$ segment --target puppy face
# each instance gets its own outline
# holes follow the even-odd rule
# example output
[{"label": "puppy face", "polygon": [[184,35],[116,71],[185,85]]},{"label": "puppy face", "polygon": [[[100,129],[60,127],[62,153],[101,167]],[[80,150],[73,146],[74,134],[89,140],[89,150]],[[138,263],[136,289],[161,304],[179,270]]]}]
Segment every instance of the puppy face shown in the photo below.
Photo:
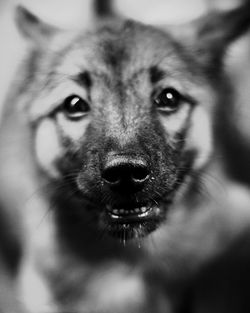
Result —
[{"label": "puppy face", "polygon": [[37,163],[50,179],[69,181],[68,189],[76,191],[83,209],[96,216],[97,227],[105,227],[110,234],[120,237],[124,230],[127,238],[144,235],[153,230],[165,219],[167,211],[180,187],[185,181],[190,172],[198,170],[206,163],[211,152],[211,109],[213,105],[213,96],[207,80],[195,66],[182,55],[182,51],[170,37],[160,31],[132,22],[124,22],[114,31],[110,26],[84,36],[79,37],[67,47],[60,57],[51,61],[49,68],[44,69],[45,74],[42,83],[47,85],[38,93],[29,109],[30,116],[35,126],[35,153]]},{"label": "puppy face", "polygon": [[[31,59],[33,78],[27,83],[30,102],[26,100],[26,109],[34,130],[35,157],[37,164],[51,181],[65,183],[65,193],[58,195],[61,200],[67,198],[67,210],[81,212],[83,216],[91,216],[95,228],[107,231],[111,235],[125,240],[146,235],[154,230],[165,220],[169,207],[174,204],[179,190],[188,184],[193,173],[199,171],[206,165],[212,152],[212,119],[217,97],[213,82],[219,78],[218,72],[209,73],[207,67],[212,58],[208,52],[202,53],[198,44],[195,50],[175,40],[167,32],[129,21],[114,21],[86,34],[76,34],[59,48],[51,44],[51,51],[46,51],[43,44]],[[48,33],[43,26],[43,33]]]}]

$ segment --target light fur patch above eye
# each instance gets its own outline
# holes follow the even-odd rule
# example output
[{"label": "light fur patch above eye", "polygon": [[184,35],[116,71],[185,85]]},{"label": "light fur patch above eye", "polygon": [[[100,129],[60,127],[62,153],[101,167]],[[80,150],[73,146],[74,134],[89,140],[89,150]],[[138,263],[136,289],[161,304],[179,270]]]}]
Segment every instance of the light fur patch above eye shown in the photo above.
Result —
[{"label": "light fur patch above eye", "polygon": [[84,136],[86,129],[89,123],[89,117],[87,116],[77,121],[71,120],[66,117],[63,112],[59,112],[57,115],[57,122],[60,129],[60,131],[65,138],[70,140],[76,143]]},{"label": "light fur patch above eye", "polygon": [[57,179],[60,175],[55,165],[55,161],[61,156],[62,152],[62,148],[56,125],[53,119],[47,118],[39,123],[37,127],[35,139],[35,149],[37,161],[40,166],[49,176]]},{"label": "light fur patch above eye", "polygon": [[186,144],[186,148],[197,151],[197,156],[194,163],[194,168],[197,169],[201,168],[207,161],[212,151],[212,131],[211,127],[212,127],[209,115],[203,107],[198,107],[198,106],[194,108],[191,118],[190,123],[189,133],[187,137]]}]

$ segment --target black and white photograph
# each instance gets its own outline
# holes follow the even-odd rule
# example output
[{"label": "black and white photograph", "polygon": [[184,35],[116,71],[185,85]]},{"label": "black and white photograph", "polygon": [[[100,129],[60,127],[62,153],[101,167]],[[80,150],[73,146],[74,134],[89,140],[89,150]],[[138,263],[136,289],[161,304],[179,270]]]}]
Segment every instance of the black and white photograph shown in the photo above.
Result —
[{"label": "black and white photograph", "polygon": [[0,0],[0,273],[0,313],[250,313],[250,0]]}]

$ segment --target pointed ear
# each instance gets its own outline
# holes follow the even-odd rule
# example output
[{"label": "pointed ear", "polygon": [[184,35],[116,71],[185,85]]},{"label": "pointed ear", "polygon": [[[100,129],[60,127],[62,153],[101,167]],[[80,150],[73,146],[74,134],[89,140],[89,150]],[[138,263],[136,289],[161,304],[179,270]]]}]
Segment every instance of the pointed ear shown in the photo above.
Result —
[{"label": "pointed ear", "polygon": [[26,38],[37,45],[43,45],[50,40],[51,36],[52,37],[58,32],[57,28],[47,24],[43,22],[37,17],[34,14],[30,12],[25,8],[19,5],[16,9],[16,23],[21,34]]},{"label": "pointed ear", "polygon": [[212,61],[220,60],[223,56],[226,50],[231,43],[246,32],[250,27],[250,1],[246,0],[243,5],[233,10],[226,12],[212,12],[208,14],[204,19],[204,17],[196,21],[195,42],[198,52],[201,57],[205,58],[205,61]]},{"label": "pointed ear", "polygon": [[237,8],[229,11],[218,11],[212,12],[195,20],[188,23],[168,27],[170,34],[184,45],[189,50],[196,54],[196,60],[208,66],[214,65],[215,67],[221,61],[226,51],[231,43],[246,32],[250,27],[250,0],[245,0],[244,4]]}]

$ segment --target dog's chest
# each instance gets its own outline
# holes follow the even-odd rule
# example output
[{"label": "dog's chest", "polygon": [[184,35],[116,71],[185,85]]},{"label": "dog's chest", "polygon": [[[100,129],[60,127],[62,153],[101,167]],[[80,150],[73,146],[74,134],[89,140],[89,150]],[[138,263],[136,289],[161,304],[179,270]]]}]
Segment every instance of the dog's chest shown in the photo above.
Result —
[{"label": "dog's chest", "polygon": [[[93,312],[128,312],[128,310],[134,312],[143,312],[143,308],[146,302],[146,295],[147,291],[142,275],[139,271],[139,267],[117,260],[108,260],[96,263],[87,262],[74,258],[69,251],[59,248],[53,218],[47,217],[41,222],[41,219],[36,220],[41,224],[34,222],[31,215],[26,212],[26,217],[29,215],[32,222],[27,222],[26,229],[28,228],[26,249],[19,277],[19,288],[20,300],[25,306],[29,312],[45,313],[66,312],[82,313]],[[38,226],[33,228],[27,227],[34,224]]]},{"label": "dog's chest", "polygon": [[123,264],[115,263],[110,263],[105,265],[91,268],[82,266],[79,269],[75,264],[73,268],[69,264],[65,264],[64,271],[63,269],[51,271],[51,269],[39,268],[31,264],[26,264],[23,270],[21,281],[21,300],[25,305],[29,312],[66,312],[127,312],[128,309],[134,312],[141,312],[146,300],[146,289],[142,277],[132,269]]}]

